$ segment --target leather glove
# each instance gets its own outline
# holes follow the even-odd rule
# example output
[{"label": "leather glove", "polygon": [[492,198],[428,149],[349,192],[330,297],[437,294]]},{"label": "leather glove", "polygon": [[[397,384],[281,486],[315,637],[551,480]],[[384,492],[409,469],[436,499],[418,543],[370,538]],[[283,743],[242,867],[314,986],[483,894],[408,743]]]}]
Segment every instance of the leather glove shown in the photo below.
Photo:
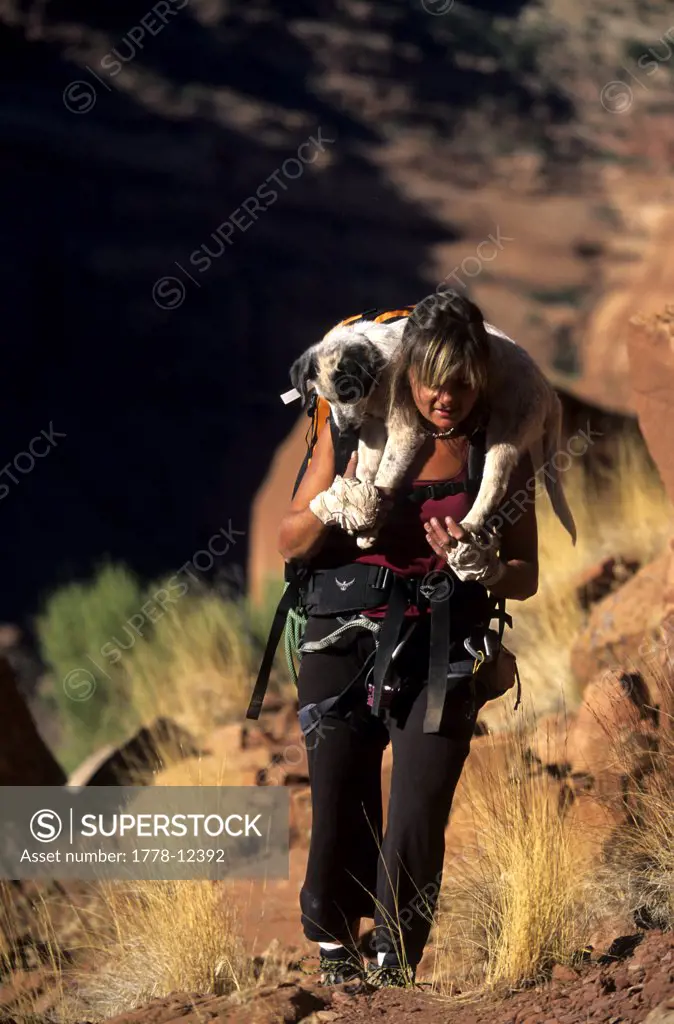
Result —
[{"label": "leather glove", "polygon": [[315,496],[309,503],[310,510],[326,525],[337,525],[352,535],[372,528],[376,522],[383,500],[373,483],[352,478],[347,478],[337,475],[329,488]]},{"label": "leather glove", "polygon": [[447,561],[457,577],[463,581],[477,581],[488,589],[498,583],[506,571],[506,567],[498,555],[499,536],[485,529],[477,531],[465,522],[462,526],[471,536],[471,541],[460,541],[446,552]]}]

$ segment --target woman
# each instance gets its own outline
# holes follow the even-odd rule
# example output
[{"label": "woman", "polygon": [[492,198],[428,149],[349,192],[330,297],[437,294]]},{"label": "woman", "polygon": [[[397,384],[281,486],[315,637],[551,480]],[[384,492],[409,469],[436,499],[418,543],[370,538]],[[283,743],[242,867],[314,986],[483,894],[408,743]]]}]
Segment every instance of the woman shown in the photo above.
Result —
[{"label": "woman", "polygon": [[[405,640],[388,666],[391,701],[380,716],[371,713],[372,689],[363,684],[376,652],[373,629],[344,627],[348,616],[309,615],[304,640],[309,647],[327,637],[331,641],[302,655],[298,684],[300,711],[342,693],[352,683],[348,705],[327,715],[307,746],[312,797],[312,829],[306,877],[299,899],[306,938],[320,943],[320,966],[325,984],[363,976],[376,985],[410,985],[428,937],[442,873],[445,831],[454,793],[469,749],[480,704],[469,685],[458,685],[445,694],[439,727],[428,732],[430,623],[429,602],[408,599],[398,640]],[[335,510],[335,454],[330,430],[322,430],[307,471],[279,528],[279,550],[287,562],[308,565],[313,573],[341,566],[340,590],[351,584],[344,569],[358,565],[388,567],[397,578],[415,586],[422,580],[444,578],[451,650],[455,652],[474,629],[488,627],[495,598],[528,599],[538,587],[537,528],[533,502],[503,519],[498,550],[457,525],[468,516],[473,497],[466,488],[469,445],[486,413],[481,397],[488,371],[488,345],[481,312],[472,302],[452,292],[425,298],[409,318],[393,375],[391,402],[397,413],[412,419],[429,435],[410,470],[408,483],[379,504],[376,545],[363,553],[345,527],[370,526],[354,520],[364,485],[355,480],[355,460],[352,456],[337,493],[349,492],[348,515]],[[361,917],[374,917],[377,963],[364,965],[355,947]],[[392,742],[393,762],[386,834],[382,835],[381,763],[387,742]],[[510,482],[509,494],[524,487],[534,473],[528,456],[521,460]],[[350,618],[376,629],[387,609],[385,603]],[[461,572],[464,565],[477,566],[477,572]]]}]

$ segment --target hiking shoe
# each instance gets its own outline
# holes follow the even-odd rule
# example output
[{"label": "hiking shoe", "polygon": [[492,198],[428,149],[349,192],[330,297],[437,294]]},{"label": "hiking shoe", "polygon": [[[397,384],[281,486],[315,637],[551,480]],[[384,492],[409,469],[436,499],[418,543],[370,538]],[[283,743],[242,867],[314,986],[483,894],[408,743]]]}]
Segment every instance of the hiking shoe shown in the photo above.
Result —
[{"label": "hiking shoe", "polygon": [[335,950],[321,950],[319,955],[320,985],[336,985],[357,980],[361,980],[365,977],[362,960],[345,948]]},{"label": "hiking shoe", "polygon": [[375,963],[368,963],[366,974],[367,984],[375,988],[394,987],[406,988],[415,986],[415,968],[409,965],[402,966],[395,958],[395,961],[379,965]]}]

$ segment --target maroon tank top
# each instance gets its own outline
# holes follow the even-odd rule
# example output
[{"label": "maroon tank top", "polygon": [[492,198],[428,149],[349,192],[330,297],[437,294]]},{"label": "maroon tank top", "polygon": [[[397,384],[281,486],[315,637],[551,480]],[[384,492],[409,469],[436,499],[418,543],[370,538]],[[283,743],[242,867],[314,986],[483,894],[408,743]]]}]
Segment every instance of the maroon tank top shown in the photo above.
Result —
[{"label": "maroon tank top", "polygon": [[[381,528],[373,546],[365,551],[357,547],[355,540],[341,530],[335,529],[319,555],[321,568],[335,567],[348,561],[388,567],[401,576],[422,578],[431,572],[447,569],[446,559],[435,554],[426,539],[424,523],[436,516],[443,525],[445,516],[451,516],[457,523],[467,517],[475,497],[465,491],[439,498],[429,498],[421,502],[409,500],[404,493],[395,496],[394,503]],[[467,481],[468,472],[467,458],[463,467],[454,477],[437,480],[418,478],[411,483],[417,485]],[[364,612],[373,618],[385,615],[386,605]],[[406,610],[406,616],[417,616],[420,612],[415,606]]]}]

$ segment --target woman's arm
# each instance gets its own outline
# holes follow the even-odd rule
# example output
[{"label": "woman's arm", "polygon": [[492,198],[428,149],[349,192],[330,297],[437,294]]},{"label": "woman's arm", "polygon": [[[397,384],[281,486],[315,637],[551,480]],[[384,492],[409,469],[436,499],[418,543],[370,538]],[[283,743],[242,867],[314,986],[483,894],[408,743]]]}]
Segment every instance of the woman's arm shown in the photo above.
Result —
[{"label": "woman's arm", "polygon": [[[502,577],[487,589],[497,598],[524,600],[534,595],[538,588],[538,535],[535,511],[534,470],[528,452],[519,462],[511,476],[506,496],[497,513],[490,517],[489,524],[500,534],[499,557],[506,567]],[[444,558],[449,550],[457,545],[458,541],[470,539],[470,535],[450,517],[446,517],[444,525],[434,518],[425,524],[428,542],[436,553]]]},{"label": "woman's arm", "polygon": [[278,549],[283,558],[287,561],[304,559],[314,554],[322,545],[331,527],[322,523],[309,508],[309,503],[316,495],[330,487],[335,477],[334,452],[330,427],[327,423],[322,430],[313,451],[311,460],[295,495],[281,521],[278,534]]},{"label": "woman's arm", "polygon": [[526,453],[513,471],[506,496],[497,513],[500,523],[498,528],[501,534],[500,557],[507,567],[504,576],[489,590],[495,597],[519,600],[525,600],[537,593],[538,585],[538,534],[535,507],[534,470],[530,455]]}]

